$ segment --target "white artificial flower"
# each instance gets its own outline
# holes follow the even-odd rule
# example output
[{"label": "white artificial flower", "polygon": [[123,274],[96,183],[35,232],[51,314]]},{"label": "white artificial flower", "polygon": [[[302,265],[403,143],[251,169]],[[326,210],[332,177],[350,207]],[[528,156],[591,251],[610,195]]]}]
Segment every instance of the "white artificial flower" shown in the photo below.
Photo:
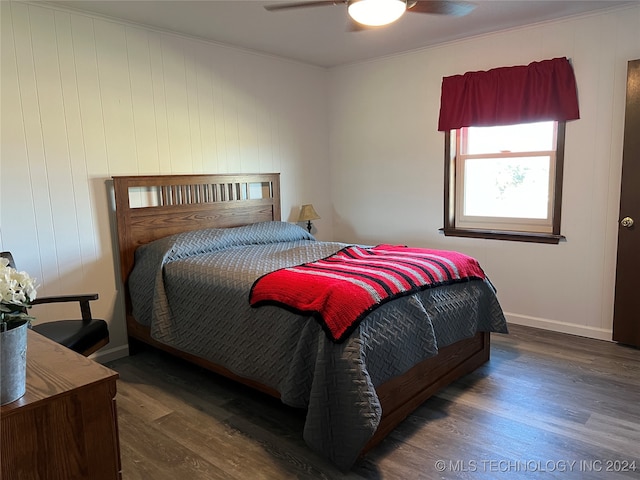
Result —
[{"label": "white artificial flower", "polygon": [[7,304],[11,304],[19,306],[29,306],[32,301],[35,300],[37,293],[37,287],[34,280],[24,271],[20,271],[8,266],[9,261],[5,258],[0,258],[0,303]]}]

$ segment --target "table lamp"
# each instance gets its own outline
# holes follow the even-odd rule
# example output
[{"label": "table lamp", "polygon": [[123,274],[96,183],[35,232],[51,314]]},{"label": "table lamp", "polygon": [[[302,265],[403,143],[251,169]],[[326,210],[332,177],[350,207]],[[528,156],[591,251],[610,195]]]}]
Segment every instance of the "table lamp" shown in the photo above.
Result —
[{"label": "table lamp", "polygon": [[298,217],[298,222],[302,222],[307,221],[307,229],[311,234],[312,225],[311,220],[321,219],[315,210],[312,204],[306,204],[301,207],[299,218]]}]

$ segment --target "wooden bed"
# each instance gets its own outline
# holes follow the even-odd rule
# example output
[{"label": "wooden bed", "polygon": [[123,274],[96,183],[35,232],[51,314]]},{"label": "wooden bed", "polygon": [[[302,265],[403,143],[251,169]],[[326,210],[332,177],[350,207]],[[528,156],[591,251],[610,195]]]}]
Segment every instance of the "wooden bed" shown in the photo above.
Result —
[{"label": "wooden bed", "polygon": [[[134,264],[134,252],[137,247],[168,235],[197,229],[234,227],[270,220],[281,220],[279,174],[265,174],[162,175],[156,176],[113,176],[115,197],[121,276],[125,288],[127,332],[131,351],[139,342],[150,345],[278,398],[279,393],[272,388],[234,374],[222,366],[183,352],[153,340],[148,328],[137,323],[132,314],[127,282]],[[382,418],[376,433],[362,451],[362,455],[377,444],[407,416],[428,398],[440,389],[477,368],[490,358],[490,333],[479,333],[474,337],[463,340],[439,350],[439,354],[418,364],[403,375],[393,378],[375,389],[382,407]]]}]

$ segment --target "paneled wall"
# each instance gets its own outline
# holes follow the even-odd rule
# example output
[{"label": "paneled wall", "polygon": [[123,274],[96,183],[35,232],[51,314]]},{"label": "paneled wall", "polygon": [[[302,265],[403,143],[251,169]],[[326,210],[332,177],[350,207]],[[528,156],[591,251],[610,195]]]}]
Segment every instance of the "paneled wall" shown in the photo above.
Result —
[{"label": "paneled wall", "polygon": [[[331,108],[330,117],[331,159],[333,168],[332,187],[335,238],[375,244],[382,241],[459,250],[478,257],[498,291],[498,296],[511,322],[611,340],[618,212],[627,60],[640,58],[640,4],[631,7],[511,30],[368,62],[334,69],[331,73]],[[556,246],[502,241],[445,237],[437,230],[443,226],[444,134],[437,131],[441,77],[503,66],[518,65],[561,56],[570,58],[577,77],[581,119],[567,123],[563,197],[562,232],[568,240]]]},{"label": "paneled wall", "polygon": [[[41,5],[2,1],[0,201],[0,250],[12,250],[19,266],[39,280],[41,295],[98,291],[101,300],[93,304],[94,315],[109,320],[113,337],[106,356],[125,353],[124,309],[118,269],[110,176],[128,174],[281,172],[283,219],[293,221],[302,203],[313,203],[323,218],[315,222],[319,238],[332,238],[330,202],[325,193],[329,190],[326,96],[326,70],[113,21]],[[40,322],[78,311],[69,307],[40,307],[33,311]]]},{"label": "paneled wall", "polygon": [[[606,339],[611,335],[626,62],[640,56],[640,6],[507,31],[326,71],[315,67],[44,5],[1,1],[0,249],[13,251],[21,267],[39,279],[41,295],[77,292],[99,292],[93,312],[111,324],[112,342],[101,358],[108,358],[126,353],[121,285],[119,281],[110,179],[112,175],[169,173],[282,172],[283,218],[293,221],[301,203],[312,202],[323,218],[315,222],[318,238],[370,243],[391,242],[462,250],[479,258],[497,289],[510,321]],[[437,231],[442,225],[443,134],[436,132],[441,76],[556,57],[569,56],[576,70],[582,118],[567,126],[562,232],[568,240],[558,246],[444,237]],[[40,307],[33,312],[41,322],[67,314],[70,310]]]}]

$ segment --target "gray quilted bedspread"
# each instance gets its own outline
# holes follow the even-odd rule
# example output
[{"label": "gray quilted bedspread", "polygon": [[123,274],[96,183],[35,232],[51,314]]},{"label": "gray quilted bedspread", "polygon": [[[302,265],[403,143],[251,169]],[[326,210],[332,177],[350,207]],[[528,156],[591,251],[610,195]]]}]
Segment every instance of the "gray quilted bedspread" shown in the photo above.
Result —
[{"label": "gray quilted bedspread", "polygon": [[137,249],[135,267],[128,281],[136,320],[150,327],[152,336],[157,340],[225,367],[240,376],[258,381],[277,390],[286,405],[308,409],[303,437],[308,445],[343,470],[349,469],[378,426],[382,411],[374,387],[404,372],[420,361],[436,354],[439,348],[474,335],[478,331],[507,332],[504,316],[490,282],[476,281],[429,289],[385,304],[368,315],[344,344],[332,343],[314,318],[299,316],[276,306],[249,307],[249,292],[254,280],[273,270],[325,258],[346,245],[341,243],[317,241],[301,227],[283,222],[265,222],[231,229],[214,229],[183,233],[155,241]]}]

